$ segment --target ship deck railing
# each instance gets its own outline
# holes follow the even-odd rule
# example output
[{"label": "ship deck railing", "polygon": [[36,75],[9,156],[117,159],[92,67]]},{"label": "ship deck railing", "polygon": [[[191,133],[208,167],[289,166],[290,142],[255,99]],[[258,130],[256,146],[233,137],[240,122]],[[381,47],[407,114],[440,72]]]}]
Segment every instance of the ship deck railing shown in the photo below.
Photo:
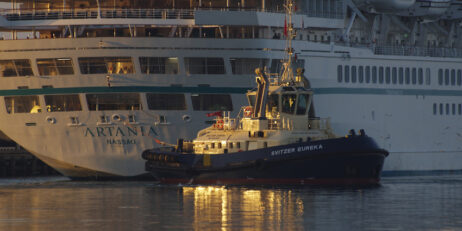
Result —
[{"label": "ship deck railing", "polygon": [[280,74],[278,73],[265,73],[267,76],[271,86],[276,86],[280,85]]},{"label": "ship deck railing", "polygon": [[308,123],[308,129],[325,130],[330,128],[330,118],[323,118],[316,117],[312,118],[309,118]]},{"label": "ship deck railing", "polygon": [[195,13],[195,9],[124,9],[102,8],[101,9],[95,8],[88,8],[86,9],[71,9],[33,10],[1,10],[0,15],[5,17],[9,21],[34,20],[47,20],[70,19],[91,19],[102,18],[106,19],[117,18],[130,18],[137,19],[135,18],[150,19],[194,19]]},{"label": "ship deck railing", "polygon": [[462,57],[462,48],[433,47],[429,47],[407,46],[383,46],[379,45],[377,46],[372,46],[373,52],[378,55],[385,55],[408,56],[417,56],[440,57],[451,57],[458,58]]},{"label": "ship deck railing", "polygon": [[[0,9],[0,15],[5,17],[9,21],[34,20],[47,20],[70,19],[91,19],[102,18],[106,19],[115,18],[131,18],[154,19],[194,19],[196,11],[200,10],[204,11],[208,10],[217,11],[234,11],[256,12],[279,13],[285,13],[284,9],[278,7],[274,8],[226,7],[199,7],[201,8],[177,9],[144,9],[128,8],[124,9],[110,8],[96,8],[74,9]],[[305,11],[307,12],[297,12],[309,17],[332,18],[343,18],[345,14],[338,12]]]}]

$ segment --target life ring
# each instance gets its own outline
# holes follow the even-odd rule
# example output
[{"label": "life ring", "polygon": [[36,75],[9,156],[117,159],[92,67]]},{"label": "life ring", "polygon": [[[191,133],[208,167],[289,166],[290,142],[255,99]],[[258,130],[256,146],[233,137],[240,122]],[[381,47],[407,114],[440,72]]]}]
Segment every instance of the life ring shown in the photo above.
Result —
[{"label": "life ring", "polygon": [[112,118],[113,121],[119,122],[123,119],[122,118],[119,114],[113,114],[111,118]]},{"label": "life ring", "polygon": [[53,117],[48,116],[47,118],[46,116],[46,121],[51,124],[55,124],[56,123],[56,119]]},{"label": "life ring", "polygon": [[247,117],[251,117],[253,113],[253,108],[250,106],[248,106],[244,108],[244,116]]},{"label": "life ring", "polygon": [[217,120],[216,125],[215,127],[219,129],[223,129],[224,121],[222,120]]}]

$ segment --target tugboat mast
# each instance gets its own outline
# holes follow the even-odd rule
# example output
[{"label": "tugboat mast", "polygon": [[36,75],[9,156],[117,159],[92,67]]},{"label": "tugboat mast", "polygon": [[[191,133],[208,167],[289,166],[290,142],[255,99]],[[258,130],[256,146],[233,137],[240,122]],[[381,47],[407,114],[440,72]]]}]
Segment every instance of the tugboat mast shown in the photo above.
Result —
[{"label": "tugboat mast", "polygon": [[286,18],[284,28],[284,32],[286,39],[285,59],[283,63],[283,71],[281,77],[281,81],[283,84],[292,85],[295,81],[294,75],[293,73],[292,66],[294,50],[292,46],[292,39],[296,37],[296,32],[293,26],[292,20],[292,16],[295,9],[295,5],[293,0],[286,0],[284,6],[286,10]]}]

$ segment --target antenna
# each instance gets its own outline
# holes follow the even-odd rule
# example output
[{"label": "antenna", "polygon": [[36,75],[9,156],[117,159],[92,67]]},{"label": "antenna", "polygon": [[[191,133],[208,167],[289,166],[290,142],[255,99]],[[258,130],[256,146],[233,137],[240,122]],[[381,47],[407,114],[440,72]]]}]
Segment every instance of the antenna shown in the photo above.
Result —
[{"label": "antenna", "polygon": [[292,66],[294,50],[292,47],[292,41],[294,37],[295,39],[296,33],[293,24],[292,16],[295,9],[295,4],[293,0],[285,0],[284,6],[286,13],[284,24],[284,34],[286,37],[286,43],[285,56],[283,66],[283,71],[281,77],[281,82],[287,84],[294,83],[295,79],[293,73]]}]

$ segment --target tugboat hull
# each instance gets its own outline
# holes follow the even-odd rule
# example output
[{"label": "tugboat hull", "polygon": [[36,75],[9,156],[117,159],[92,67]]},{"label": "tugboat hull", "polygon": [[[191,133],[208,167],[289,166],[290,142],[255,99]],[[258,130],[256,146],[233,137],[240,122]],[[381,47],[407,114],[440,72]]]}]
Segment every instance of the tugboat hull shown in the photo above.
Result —
[{"label": "tugboat hull", "polygon": [[167,152],[159,150],[148,150],[143,153],[143,158],[147,159],[146,170],[151,172],[158,179],[164,183],[205,184],[340,184],[378,184],[384,160],[388,153],[384,149],[379,149],[373,140],[366,136],[355,136],[353,137],[303,142],[249,151],[227,154],[204,155],[192,154],[184,154],[173,152]]}]

